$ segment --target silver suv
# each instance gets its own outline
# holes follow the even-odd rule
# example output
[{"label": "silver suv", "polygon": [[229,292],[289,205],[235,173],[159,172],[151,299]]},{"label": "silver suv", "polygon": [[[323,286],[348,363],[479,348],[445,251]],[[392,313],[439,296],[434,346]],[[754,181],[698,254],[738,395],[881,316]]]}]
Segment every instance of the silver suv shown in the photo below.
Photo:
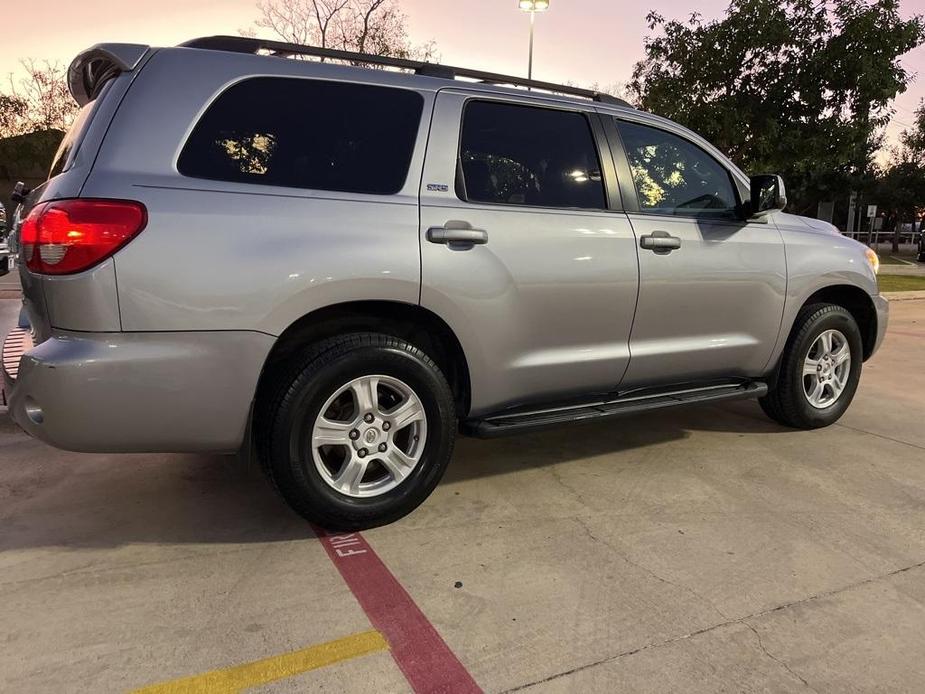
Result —
[{"label": "silver suv", "polygon": [[[61,146],[47,182],[27,194],[20,215],[21,275],[31,348],[5,374],[13,419],[28,433],[61,448],[100,452],[186,451],[253,452],[290,506],[305,517],[328,528],[361,528],[393,521],[421,504],[448,466],[456,433],[488,437],[678,405],[757,397],[769,416],[787,426],[812,429],[837,421],[853,399],[864,361],[874,353],[886,332],[887,303],[878,293],[875,254],[822,222],[783,213],[785,188],[777,176],[748,177],[708,142],[678,125],[603,94],[462,69],[234,37],[211,37],[170,48],[101,44],[79,55],[69,69],[70,89],[82,110]],[[340,59],[349,65],[286,58],[298,55]]]}]

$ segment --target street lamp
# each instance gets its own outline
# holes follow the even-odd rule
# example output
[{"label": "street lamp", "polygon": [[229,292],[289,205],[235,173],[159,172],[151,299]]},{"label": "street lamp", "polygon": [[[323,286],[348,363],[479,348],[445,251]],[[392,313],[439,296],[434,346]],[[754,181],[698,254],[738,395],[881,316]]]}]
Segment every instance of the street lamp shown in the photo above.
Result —
[{"label": "street lamp", "polygon": [[520,9],[530,13],[530,31],[529,46],[528,69],[528,79],[532,79],[533,46],[534,28],[535,13],[548,10],[549,6],[549,0],[519,0],[518,4]]}]

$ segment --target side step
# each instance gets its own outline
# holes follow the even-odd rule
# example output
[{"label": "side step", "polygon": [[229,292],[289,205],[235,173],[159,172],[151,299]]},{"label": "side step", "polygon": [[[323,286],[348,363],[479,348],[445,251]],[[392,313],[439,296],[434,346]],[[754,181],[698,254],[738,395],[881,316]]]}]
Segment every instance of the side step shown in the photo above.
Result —
[{"label": "side step", "polygon": [[479,438],[491,438],[528,432],[570,423],[588,421],[633,414],[680,405],[755,398],[765,395],[768,390],[767,384],[759,381],[749,381],[699,386],[692,386],[671,390],[635,390],[604,400],[546,408],[510,410],[480,418],[465,420],[461,427],[462,433]]}]

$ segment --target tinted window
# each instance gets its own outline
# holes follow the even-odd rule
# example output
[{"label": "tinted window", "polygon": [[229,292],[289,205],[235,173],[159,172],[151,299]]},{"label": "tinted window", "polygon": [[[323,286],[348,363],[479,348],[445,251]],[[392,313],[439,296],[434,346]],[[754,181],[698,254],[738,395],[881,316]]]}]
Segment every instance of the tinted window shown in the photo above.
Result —
[{"label": "tinted window", "polygon": [[689,141],[662,130],[632,123],[618,121],[618,126],[629,162],[641,210],[655,213],[691,216],[734,216],[737,201],[728,171],[706,152]]},{"label": "tinted window", "polygon": [[213,103],[196,126],[178,161],[180,173],[193,177],[278,186],[382,194],[396,194],[405,182],[424,101],[416,92],[385,87],[285,78],[253,78],[232,86]]},{"label": "tinted window", "polygon": [[109,79],[99,91],[98,96],[81,107],[67,132],[58,146],[51,165],[48,177],[49,179],[65,171],[73,162],[83,138],[87,131],[98,106],[104,99],[113,81]]},{"label": "tinted window", "polygon": [[587,117],[579,113],[498,103],[474,101],[466,106],[462,131],[459,174],[457,185],[460,198],[476,202],[555,207],[603,209],[606,205],[599,158]]}]

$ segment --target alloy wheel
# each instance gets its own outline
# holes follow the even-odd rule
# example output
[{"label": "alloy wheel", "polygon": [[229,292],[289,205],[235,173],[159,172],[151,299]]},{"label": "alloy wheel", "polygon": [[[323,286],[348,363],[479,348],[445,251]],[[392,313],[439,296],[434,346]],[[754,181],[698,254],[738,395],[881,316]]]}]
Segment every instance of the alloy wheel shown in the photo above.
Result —
[{"label": "alloy wheel", "polygon": [[830,329],[823,332],[813,341],[804,360],[802,376],[803,387],[808,403],[818,409],[824,409],[834,404],[844,391],[849,379],[851,367],[851,353],[848,341],[844,334],[837,330]]},{"label": "alloy wheel", "polygon": [[326,484],[341,494],[361,498],[378,496],[395,488],[407,478],[420,462],[426,441],[427,420],[422,401],[410,386],[396,378],[384,375],[370,375],[354,379],[337,389],[326,401],[313,424],[311,443],[311,455],[317,470]]}]

